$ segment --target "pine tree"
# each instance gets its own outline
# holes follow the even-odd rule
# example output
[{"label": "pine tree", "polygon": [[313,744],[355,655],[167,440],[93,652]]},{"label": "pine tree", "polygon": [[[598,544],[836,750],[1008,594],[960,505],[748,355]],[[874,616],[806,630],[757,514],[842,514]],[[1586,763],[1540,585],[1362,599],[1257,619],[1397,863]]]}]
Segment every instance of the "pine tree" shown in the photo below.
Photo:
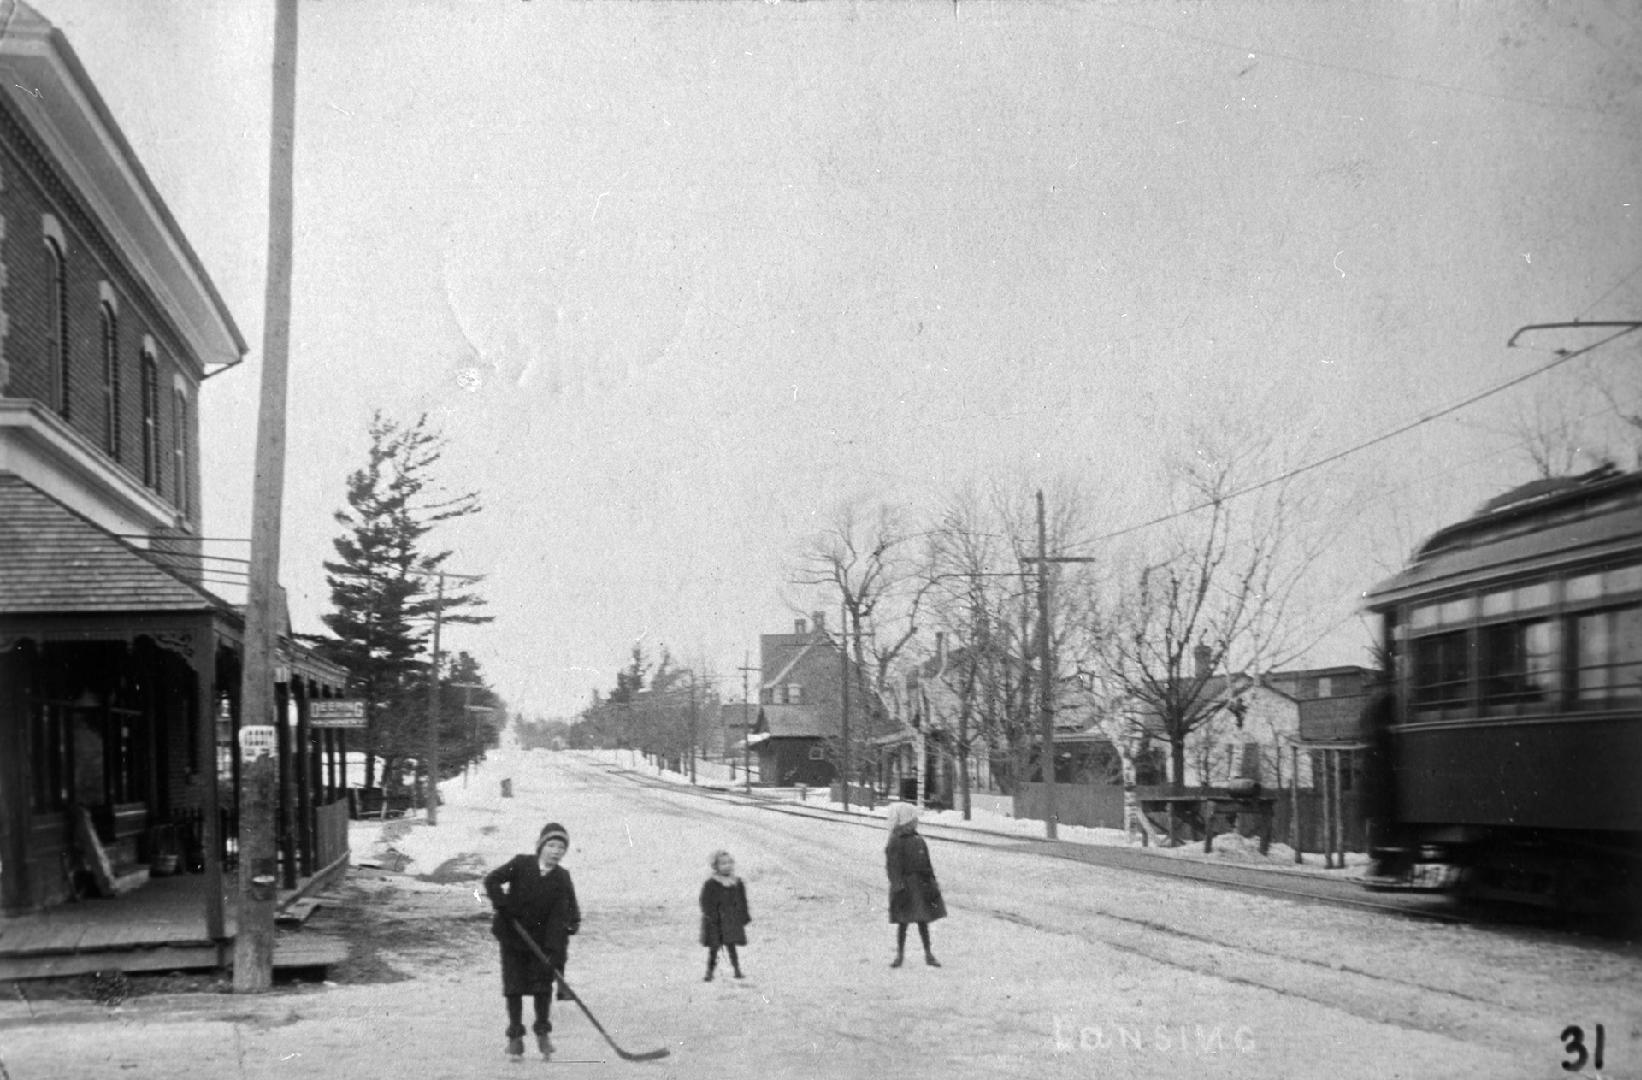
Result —
[{"label": "pine tree", "polygon": [[486,602],[467,588],[445,589],[442,599],[436,599],[433,581],[452,551],[426,549],[427,536],[439,524],[480,512],[478,493],[445,494],[431,476],[445,449],[445,440],[429,427],[426,413],[408,426],[376,412],[371,420],[368,462],[347,478],[347,506],[333,515],[345,531],[333,541],[339,559],[324,562],[334,610],[322,619],[335,638],[318,644],[324,654],[347,669],[366,710],[366,786],[374,786],[376,757],[383,757],[385,775],[393,776],[392,762],[419,751],[428,677],[427,640],[436,611],[445,624],[490,622],[491,617],[472,613]]}]

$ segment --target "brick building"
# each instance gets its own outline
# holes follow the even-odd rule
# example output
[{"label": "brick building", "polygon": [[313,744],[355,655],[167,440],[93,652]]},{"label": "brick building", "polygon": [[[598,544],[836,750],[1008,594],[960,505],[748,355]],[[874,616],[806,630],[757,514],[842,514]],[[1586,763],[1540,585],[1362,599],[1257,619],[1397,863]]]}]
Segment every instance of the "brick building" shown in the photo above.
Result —
[{"label": "brick building", "polygon": [[[110,892],[110,870],[124,886],[140,885],[146,865],[201,871],[206,922],[213,938],[224,938],[222,876],[237,789],[237,765],[219,769],[218,716],[234,738],[243,614],[208,589],[200,504],[199,399],[207,378],[241,362],[246,345],[209,277],[62,34],[27,6],[17,3],[0,40],[0,910],[13,913],[46,907],[90,890]],[[325,860],[316,819],[323,739],[310,726],[307,701],[341,693],[343,672],[286,640],[276,696],[293,721],[280,727],[284,870],[289,880]]]}]

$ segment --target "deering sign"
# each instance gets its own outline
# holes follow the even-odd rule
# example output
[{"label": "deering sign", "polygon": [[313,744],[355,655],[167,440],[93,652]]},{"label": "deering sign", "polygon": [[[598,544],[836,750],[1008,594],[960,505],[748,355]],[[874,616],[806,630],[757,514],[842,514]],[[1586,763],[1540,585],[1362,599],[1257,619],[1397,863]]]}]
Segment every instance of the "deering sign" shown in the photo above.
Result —
[{"label": "deering sign", "polygon": [[364,701],[360,699],[316,699],[309,702],[310,718],[312,726],[316,728],[343,729],[365,729]]}]

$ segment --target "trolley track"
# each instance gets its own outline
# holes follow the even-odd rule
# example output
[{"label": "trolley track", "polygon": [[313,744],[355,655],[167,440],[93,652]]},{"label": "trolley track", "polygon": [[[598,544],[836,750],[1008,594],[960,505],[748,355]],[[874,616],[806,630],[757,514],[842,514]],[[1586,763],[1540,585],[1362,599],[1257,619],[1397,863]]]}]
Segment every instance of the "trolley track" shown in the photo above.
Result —
[{"label": "trolley track", "polygon": [[[926,839],[964,846],[1035,852],[1054,859],[1199,883],[1235,891],[1267,895],[1290,900],[1452,924],[1472,921],[1427,897],[1399,902],[1362,894],[1358,885],[1251,867],[1220,866],[1125,849],[1107,848],[1022,836],[979,827],[954,827],[924,820],[919,829]],[[818,806],[809,806],[712,788],[673,784],[625,768],[600,765],[609,774],[652,789],[677,792],[721,804],[749,807],[771,813],[869,829],[882,829],[882,820]],[[1284,878],[1283,883],[1265,879]]]},{"label": "trolley track", "polygon": [[[996,890],[983,890],[962,906],[968,913],[1127,957],[1256,992],[1309,1002],[1366,1021],[1481,1045],[1502,1045],[1534,1019],[1535,986],[1528,980],[1456,980],[1383,956],[1384,961],[1343,959],[1322,948],[1314,935],[1284,933],[1281,919],[1256,917],[1244,930],[1207,932],[1190,921],[1157,917],[1132,900],[1096,901],[1059,892],[1034,893],[1028,906],[1003,901]],[[697,802],[882,831],[881,819],[709,789],[694,789],[623,769],[610,773],[645,790],[647,796],[689,792]],[[1108,865],[1059,850],[1058,844],[992,831],[924,825],[932,842],[1018,854],[1052,855],[1064,862]],[[1324,906],[1407,916],[1410,911],[1388,904],[1351,902],[1288,888],[1205,879],[1167,869],[1157,876],[1184,878],[1248,893],[1265,893]],[[1378,933],[1371,924],[1341,924],[1339,929],[1358,944],[1350,951],[1360,954],[1362,942]],[[1448,923],[1466,921],[1450,914],[1413,912],[1413,917]],[[1103,973],[1121,983],[1135,978],[1132,969],[1113,968]],[[1168,856],[1143,856],[1162,863]]]}]

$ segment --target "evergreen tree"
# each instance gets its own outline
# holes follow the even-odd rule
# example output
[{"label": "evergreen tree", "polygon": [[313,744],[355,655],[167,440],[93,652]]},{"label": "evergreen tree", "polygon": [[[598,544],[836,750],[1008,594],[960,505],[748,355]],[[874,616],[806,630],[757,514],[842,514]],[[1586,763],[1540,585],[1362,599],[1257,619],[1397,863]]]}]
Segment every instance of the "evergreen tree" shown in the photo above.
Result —
[{"label": "evergreen tree", "polygon": [[374,786],[376,757],[383,757],[385,775],[393,776],[392,761],[407,755],[420,756],[429,669],[427,640],[436,614],[445,624],[489,622],[491,617],[472,613],[486,602],[469,589],[475,579],[463,579],[463,588],[445,588],[442,598],[436,598],[435,578],[452,551],[427,549],[428,534],[439,524],[480,512],[477,493],[447,494],[435,484],[432,474],[445,449],[445,440],[429,427],[426,413],[408,426],[376,412],[371,420],[368,462],[347,478],[347,506],[333,515],[345,531],[333,541],[339,559],[324,562],[334,610],[322,619],[335,638],[318,644],[324,654],[347,669],[366,709],[366,786]]}]

